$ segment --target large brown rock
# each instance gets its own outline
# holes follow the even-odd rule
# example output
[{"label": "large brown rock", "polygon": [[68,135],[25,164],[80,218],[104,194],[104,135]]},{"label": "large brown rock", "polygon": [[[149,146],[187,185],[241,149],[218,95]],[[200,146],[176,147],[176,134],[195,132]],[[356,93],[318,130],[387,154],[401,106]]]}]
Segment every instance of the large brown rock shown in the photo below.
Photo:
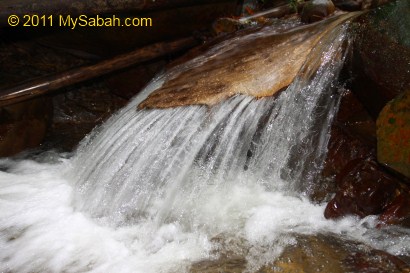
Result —
[{"label": "large brown rock", "polygon": [[[280,34],[272,34],[267,30],[226,41],[223,47],[217,45],[200,57],[173,74],[166,80],[162,87],[155,91],[144,101],[140,104],[138,108],[164,108],[195,104],[213,105],[237,94],[244,94],[257,97],[272,96],[289,85],[300,70],[310,52],[318,43],[320,39],[327,35],[334,27],[357,14],[347,14],[338,17]],[[311,64],[312,71],[316,65]]]},{"label": "large brown rock", "polygon": [[377,120],[377,158],[379,162],[410,178],[410,88],[408,91],[400,95],[385,106],[381,112]]}]

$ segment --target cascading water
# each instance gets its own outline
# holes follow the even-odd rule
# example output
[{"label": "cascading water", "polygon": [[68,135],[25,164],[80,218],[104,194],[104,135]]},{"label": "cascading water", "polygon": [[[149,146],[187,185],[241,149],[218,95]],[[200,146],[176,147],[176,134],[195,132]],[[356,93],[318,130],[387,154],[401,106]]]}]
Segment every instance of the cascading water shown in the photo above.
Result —
[{"label": "cascading water", "polygon": [[[276,99],[266,98],[257,100],[246,96],[237,96],[210,109],[204,106],[179,107],[175,109],[135,111],[135,103],[128,107],[118,119],[114,119],[105,126],[104,132],[81,148],[80,156],[74,160],[77,186],[81,195],[78,205],[79,210],[88,211],[93,217],[110,217],[110,223],[125,224],[131,221],[140,221],[139,217],[158,218],[159,223],[185,220],[194,212],[186,210],[191,206],[181,205],[181,201],[189,203],[197,198],[211,185],[215,191],[242,183],[262,186],[268,190],[277,190],[300,194],[306,192],[314,181],[305,174],[306,170],[313,172],[318,170],[327,145],[328,125],[338,102],[338,96],[333,95],[331,86],[343,63],[345,47],[345,31],[334,32],[334,36],[325,41],[311,54],[312,58],[303,69],[303,77],[297,78],[291,86]],[[314,72],[309,66],[319,62],[323,62],[316,75],[307,75]]]},{"label": "cascading water", "polygon": [[[192,106],[158,110],[136,110],[136,106],[166,78],[167,74],[153,81],[143,93],[84,141],[74,157],[67,159],[60,158],[57,164],[2,159],[1,165],[6,171],[0,173],[0,272],[185,272],[194,261],[216,258],[222,252],[240,253],[246,256],[249,272],[275,259],[286,245],[294,243],[292,233],[310,234],[320,232],[348,233],[352,237],[397,254],[409,253],[409,237],[402,237],[391,244],[392,238],[384,235],[376,241],[368,240],[381,235],[368,230],[362,223],[372,224],[372,217],[359,222],[352,217],[337,222],[324,220],[323,214],[324,206],[312,204],[306,196],[314,190],[316,175],[320,170],[329,137],[328,130],[339,100],[335,85],[349,42],[346,24],[335,28],[313,51],[295,81],[276,98],[257,99],[240,95],[212,107]],[[319,64],[319,70],[311,70]]]}]

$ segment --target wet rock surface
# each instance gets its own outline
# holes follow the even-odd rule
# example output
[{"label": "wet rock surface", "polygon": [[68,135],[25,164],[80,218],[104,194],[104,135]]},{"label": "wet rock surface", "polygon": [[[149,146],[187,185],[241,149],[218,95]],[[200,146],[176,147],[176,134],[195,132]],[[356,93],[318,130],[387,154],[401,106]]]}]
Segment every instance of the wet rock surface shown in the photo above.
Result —
[{"label": "wet rock surface", "polygon": [[336,192],[336,177],[349,162],[362,158],[367,158],[371,156],[375,156],[376,150],[376,124],[353,93],[348,90],[344,90],[338,112],[333,122],[330,132],[330,137],[328,145],[328,150],[323,169],[320,178],[320,185],[312,197],[315,201],[322,201],[328,198],[331,194]]},{"label": "wet rock surface", "polygon": [[399,181],[393,177],[385,173],[377,163],[371,159],[358,159],[351,162],[338,174],[337,181],[338,190],[335,196],[328,204],[324,214],[326,218],[337,218],[346,215],[356,215],[360,217],[364,217],[370,215],[376,215],[381,213],[385,210],[387,206],[394,198],[399,190],[400,186]]},{"label": "wet rock surface", "polygon": [[[410,226],[410,191],[408,179],[395,173],[391,173],[376,161],[375,124],[351,92],[347,92],[343,97],[339,113],[332,127],[331,138],[328,146],[329,150],[324,169],[322,173],[323,178],[322,185],[325,193],[336,192],[334,197],[328,204],[324,214],[328,218],[337,218],[349,215],[355,215],[362,217],[369,215],[379,215],[380,225],[390,224],[406,226]],[[402,147],[394,147],[387,151],[401,155],[406,151],[406,145]],[[320,201],[324,198],[319,192],[312,198]],[[387,125],[391,126],[387,119]],[[392,138],[396,140],[400,138]]]}]

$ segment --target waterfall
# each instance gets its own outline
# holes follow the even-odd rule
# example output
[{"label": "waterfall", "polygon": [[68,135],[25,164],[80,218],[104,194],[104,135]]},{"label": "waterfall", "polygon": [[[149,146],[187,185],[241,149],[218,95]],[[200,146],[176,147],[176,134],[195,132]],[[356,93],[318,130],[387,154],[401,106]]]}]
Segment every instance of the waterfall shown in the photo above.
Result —
[{"label": "waterfall", "polygon": [[[110,223],[121,225],[140,221],[140,218],[157,218],[159,224],[185,220],[194,213],[188,205],[211,186],[215,191],[240,184],[257,184],[269,191],[277,190],[299,195],[309,192],[314,186],[315,175],[319,170],[327,146],[329,125],[337,106],[339,97],[333,86],[343,63],[346,46],[346,26],[341,26],[333,31],[329,38],[312,52],[300,76],[277,98],[266,98],[258,99],[240,95],[213,107],[199,106],[178,107],[174,109],[135,111],[134,104],[107,124],[102,132],[82,147],[78,158],[74,159],[76,187],[81,195],[76,205],[79,210],[88,212],[94,217],[110,217]],[[321,62],[317,72],[308,67]]]},{"label": "waterfall", "polygon": [[397,254],[410,252],[408,239],[396,239],[386,236],[375,242],[370,239],[381,235],[367,232],[372,220],[368,218],[359,222],[354,217],[332,222],[323,218],[324,205],[310,203],[308,197],[318,186],[316,180],[324,158],[329,137],[329,127],[339,102],[337,77],[342,66],[350,40],[346,24],[342,24],[328,34],[310,54],[307,61],[292,84],[275,98],[255,98],[243,95],[238,95],[211,107],[198,105],[164,109],[137,110],[137,105],[161,85],[171,71],[158,77],[133,101],[85,139],[72,158],[58,157],[57,162],[7,159],[0,160],[0,195],[0,272],[187,272],[193,262],[217,257],[227,252],[245,256],[251,272],[272,261],[287,245],[295,243],[293,233],[310,234],[321,232],[344,233]]}]

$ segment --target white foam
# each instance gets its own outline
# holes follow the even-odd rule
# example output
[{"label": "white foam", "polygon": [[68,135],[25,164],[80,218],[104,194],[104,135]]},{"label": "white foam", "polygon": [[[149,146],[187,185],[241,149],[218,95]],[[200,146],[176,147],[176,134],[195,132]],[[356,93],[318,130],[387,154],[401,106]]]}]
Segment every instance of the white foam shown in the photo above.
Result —
[{"label": "white foam", "polygon": [[[25,272],[184,272],[192,262],[215,257],[221,243],[213,238],[222,238],[232,246],[232,250],[239,253],[245,249],[249,249],[247,257],[250,268],[256,268],[273,260],[287,244],[294,244],[293,233],[311,234],[332,232],[346,235],[379,247],[384,246],[392,252],[398,254],[409,253],[409,234],[402,233],[400,238],[372,229],[371,219],[360,221],[354,218],[348,218],[337,222],[325,220],[323,216],[324,205],[314,205],[305,198],[290,196],[280,192],[272,192],[248,180],[237,183],[228,183],[216,192],[214,187],[208,187],[196,200],[181,200],[173,205],[176,211],[189,211],[184,219],[175,222],[158,224],[154,219],[147,219],[132,225],[114,228],[104,218],[92,219],[74,207],[73,191],[70,181],[66,181],[61,175],[70,164],[69,160],[55,165],[41,164],[30,161],[24,161],[16,164],[11,173],[0,172],[0,271]],[[392,246],[392,238],[396,238]]]}]

